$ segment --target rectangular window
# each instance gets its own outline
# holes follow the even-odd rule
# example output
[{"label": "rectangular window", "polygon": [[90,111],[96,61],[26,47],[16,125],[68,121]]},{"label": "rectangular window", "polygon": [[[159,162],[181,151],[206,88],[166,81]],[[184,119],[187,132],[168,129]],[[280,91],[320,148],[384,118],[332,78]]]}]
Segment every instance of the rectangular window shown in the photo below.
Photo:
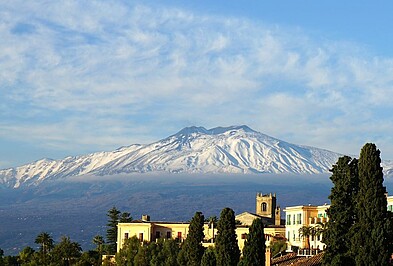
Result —
[{"label": "rectangular window", "polygon": [[180,241],[182,238],[182,232],[178,232],[177,235],[177,237]]},{"label": "rectangular window", "polygon": [[141,241],[145,240],[143,238],[143,233],[139,233],[139,241],[143,242]]},{"label": "rectangular window", "polygon": [[124,239],[128,239],[129,237],[129,233],[125,233],[124,235]]},{"label": "rectangular window", "polygon": [[293,214],[293,223],[295,226],[295,214]]},{"label": "rectangular window", "polygon": [[245,234],[241,234],[241,239],[246,239],[247,235],[248,234],[243,233]]},{"label": "rectangular window", "polygon": [[289,225],[291,224],[291,215],[287,215],[287,219],[286,224]]},{"label": "rectangular window", "polygon": [[171,232],[169,231],[167,231],[167,239],[170,239],[171,237]]},{"label": "rectangular window", "polygon": [[156,239],[160,238],[160,232],[158,231],[156,231]]},{"label": "rectangular window", "polygon": [[295,242],[296,237],[295,230],[293,230],[293,239]]},{"label": "rectangular window", "polygon": [[290,231],[288,231],[287,234],[287,240],[290,241]]},{"label": "rectangular window", "polygon": [[296,224],[301,224],[301,213],[299,214],[297,214],[297,220]]}]

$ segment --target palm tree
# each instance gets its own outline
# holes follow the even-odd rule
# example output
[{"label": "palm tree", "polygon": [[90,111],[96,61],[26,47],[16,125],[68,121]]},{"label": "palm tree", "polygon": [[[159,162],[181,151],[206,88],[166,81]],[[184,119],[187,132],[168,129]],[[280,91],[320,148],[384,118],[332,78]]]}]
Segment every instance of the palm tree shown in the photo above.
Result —
[{"label": "palm tree", "polygon": [[41,244],[40,251],[41,252],[43,261],[45,262],[46,260],[45,261],[46,256],[49,252],[54,246],[54,242],[52,238],[49,233],[45,232],[42,232],[36,237],[35,242],[37,244]]},{"label": "palm tree", "polygon": [[311,226],[308,226],[306,225],[299,228],[298,233],[299,233],[299,237],[305,238],[306,240],[306,249],[310,249],[310,237],[312,234],[312,230],[313,230]]},{"label": "palm tree", "polygon": [[57,244],[54,248],[52,252],[52,258],[54,261],[55,265],[59,265],[64,263],[67,265],[74,265],[74,263],[81,255],[82,249],[79,243],[75,242],[72,242],[69,237],[65,236],[62,236],[60,243]]},{"label": "palm tree", "polygon": [[[314,247],[316,247],[316,238],[322,235],[323,237],[323,233],[326,231],[327,225],[327,223],[318,222],[313,228],[314,240]],[[321,241],[322,243],[322,240]]]},{"label": "palm tree", "polygon": [[212,236],[211,243],[214,243],[214,229],[217,225],[218,220],[217,217],[218,216],[210,216],[208,219],[208,226],[211,227],[212,231]]}]

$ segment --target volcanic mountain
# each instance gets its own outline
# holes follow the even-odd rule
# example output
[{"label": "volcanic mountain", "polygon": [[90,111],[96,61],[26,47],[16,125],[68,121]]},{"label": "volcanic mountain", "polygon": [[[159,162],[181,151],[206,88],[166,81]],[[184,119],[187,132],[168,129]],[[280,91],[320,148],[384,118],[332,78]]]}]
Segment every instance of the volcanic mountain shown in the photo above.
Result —
[{"label": "volcanic mountain", "polygon": [[98,176],[108,176],[120,174],[145,173],[152,172],[181,173],[243,173],[247,174],[278,173],[311,174],[326,173],[337,160],[341,154],[317,148],[292,144],[255,131],[246,126],[232,126],[230,127],[217,127],[208,130],[202,127],[187,127],[175,134],[154,143],[144,145],[136,144],[108,152],[99,152],[81,156],[69,157],[59,160],[44,159],[18,167],[0,170],[0,183],[8,187],[18,188],[23,185],[36,185],[48,180],[66,179],[70,177],[89,175]]}]

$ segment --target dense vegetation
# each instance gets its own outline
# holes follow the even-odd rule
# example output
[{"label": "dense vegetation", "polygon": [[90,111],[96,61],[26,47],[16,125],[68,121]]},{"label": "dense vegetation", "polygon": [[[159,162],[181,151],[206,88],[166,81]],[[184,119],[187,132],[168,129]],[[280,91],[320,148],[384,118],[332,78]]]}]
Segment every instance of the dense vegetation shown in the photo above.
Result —
[{"label": "dense vegetation", "polygon": [[383,185],[383,176],[380,156],[380,152],[374,144],[368,143],[361,149],[359,160],[353,159],[347,156],[339,158],[338,162],[333,166],[331,179],[334,185],[330,194],[331,205],[327,212],[329,217],[323,237],[323,241],[327,246],[324,258],[324,265],[356,265],[360,266],[373,265],[377,266],[382,265],[388,265],[389,259],[392,252],[393,232],[392,218],[391,213],[387,211],[386,189]]}]

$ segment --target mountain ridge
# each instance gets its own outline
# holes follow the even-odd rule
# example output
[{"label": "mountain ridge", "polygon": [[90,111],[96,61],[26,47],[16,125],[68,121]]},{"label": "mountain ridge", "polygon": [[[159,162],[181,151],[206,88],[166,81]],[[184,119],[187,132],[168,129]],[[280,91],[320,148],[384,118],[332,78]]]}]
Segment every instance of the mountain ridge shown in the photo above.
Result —
[{"label": "mountain ridge", "polygon": [[[23,186],[37,185],[48,180],[61,180],[71,177],[87,175],[102,176],[110,176],[120,174],[140,174],[152,172],[181,173],[237,173],[250,174],[273,173],[313,174],[326,173],[337,160],[341,154],[326,150],[308,146],[292,144],[288,142],[274,138],[254,130],[245,125],[239,126],[217,127],[210,129],[195,126],[187,127],[164,139],[148,144],[137,144],[121,147],[113,151],[99,152],[78,156],[70,156],[60,160],[43,159],[17,167],[0,170],[0,185],[16,188]],[[388,169],[388,174],[392,171]]]}]

